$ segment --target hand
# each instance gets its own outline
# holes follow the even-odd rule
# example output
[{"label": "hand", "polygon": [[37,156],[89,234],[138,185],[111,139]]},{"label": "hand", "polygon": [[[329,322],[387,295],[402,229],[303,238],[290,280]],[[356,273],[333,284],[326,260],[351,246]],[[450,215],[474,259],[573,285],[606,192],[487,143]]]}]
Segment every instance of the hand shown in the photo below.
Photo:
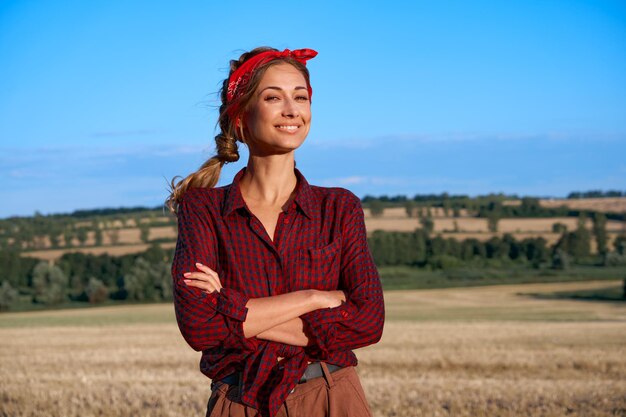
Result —
[{"label": "hand", "polygon": [[337,307],[341,305],[343,301],[346,301],[346,295],[344,291],[338,290],[331,291],[320,291],[322,298],[322,308],[332,308]]},{"label": "hand", "polygon": [[186,285],[199,288],[203,290],[207,293],[219,292],[222,287],[218,274],[210,268],[200,263],[196,263],[196,267],[202,272],[187,272],[183,274],[185,278],[184,281]]}]

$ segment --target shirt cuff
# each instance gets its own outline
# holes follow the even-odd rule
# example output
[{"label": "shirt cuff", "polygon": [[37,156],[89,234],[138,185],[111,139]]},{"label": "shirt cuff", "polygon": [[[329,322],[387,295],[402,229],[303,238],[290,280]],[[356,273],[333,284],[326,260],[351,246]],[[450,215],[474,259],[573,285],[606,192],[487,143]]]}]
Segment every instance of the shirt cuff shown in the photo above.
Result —
[{"label": "shirt cuff", "polygon": [[340,306],[332,308],[318,309],[300,316],[303,322],[305,334],[311,339],[312,344],[305,348],[306,353],[311,357],[316,359],[323,360],[327,359],[332,348],[336,333],[336,323],[350,319],[353,314],[351,307],[348,303],[343,302]]},{"label": "shirt cuff", "polygon": [[219,294],[216,294],[215,305],[215,310],[235,320],[243,322],[246,318],[248,310],[246,305],[250,297],[244,295],[238,291],[226,288],[221,288]]},{"label": "shirt cuff", "polygon": [[248,308],[245,306],[250,298],[238,291],[222,287],[219,293],[208,294],[209,301],[216,311],[225,317],[225,323],[229,331],[228,335],[224,341],[225,346],[236,348],[246,351],[254,351],[258,348],[259,341],[256,337],[246,338],[243,331],[243,323],[247,316]]}]

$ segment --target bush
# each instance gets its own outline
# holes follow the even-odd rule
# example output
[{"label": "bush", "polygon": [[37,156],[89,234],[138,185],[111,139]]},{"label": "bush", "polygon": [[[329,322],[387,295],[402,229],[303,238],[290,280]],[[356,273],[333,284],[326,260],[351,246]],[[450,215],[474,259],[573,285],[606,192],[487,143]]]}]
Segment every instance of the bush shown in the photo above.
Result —
[{"label": "bush", "polygon": [[608,253],[605,258],[604,265],[607,266],[626,266],[626,255],[622,255],[618,253]]},{"label": "bush", "polygon": [[553,254],[552,259],[552,269],[565,270],[569,269],[569,258],[568,254],[564,251],[560,249],[556,249]]},{"label": "bush", "polygon": [[94,277],[91,277],[85,289],[85,292],[90,303],[94,304],[99,303],[106,301],[109,297],[109,291],[107,287],[99,280]]},{"label": "bush", "polygon": [[67,291],[68,280],[66,276],[58,266],[49,263],[45,261],[40,261],[35,267],[33,271],[33,279],[34,300],[35,302],[49,305],[58,304],[67,300],[66,289]]},{"label": "bush", "polygon": [[0,311],[4,311],[9,310],[11,306],[18,298],[18,294],[17,290],[13,289],[8,281],[3,281],[0,287]]},{"label": "bush", "polygon": [[445,270],[454,268],[459,267],[462,263],[458,258],[448,255],[437,255],[428,260],[428,262],[434,269],[438,269]]}]

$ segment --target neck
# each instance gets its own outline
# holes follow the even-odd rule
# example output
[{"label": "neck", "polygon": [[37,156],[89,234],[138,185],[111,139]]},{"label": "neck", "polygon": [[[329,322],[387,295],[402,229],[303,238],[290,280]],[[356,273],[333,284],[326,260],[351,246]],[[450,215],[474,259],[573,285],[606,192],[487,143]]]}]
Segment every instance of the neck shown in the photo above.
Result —
[{"label": "neck", "polygon": [[297,184],[297,178],[294,171],[295,164],[293,154],[288,155],[278,155],[259,157],[250,156],[243,176],[240,181],[240,189],[246,201],[253,202],[258,205],[270,206],[275,205],[282,205],[289,197],[295,189]]}]

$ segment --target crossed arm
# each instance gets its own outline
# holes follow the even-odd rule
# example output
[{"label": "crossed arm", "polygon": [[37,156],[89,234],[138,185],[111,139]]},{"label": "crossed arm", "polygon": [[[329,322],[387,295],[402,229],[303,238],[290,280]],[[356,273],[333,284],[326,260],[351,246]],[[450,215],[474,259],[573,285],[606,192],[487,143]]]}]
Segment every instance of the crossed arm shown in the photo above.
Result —
[{"label": "crossed arm", "polygon": [[342,232],[341,267],[340,290],[333,291],[305,290],[262,298],[249,298],[237,291],[222,287],[217,273],[210,267],[216,264],[215,253],[216,244],[213,226],[206,217],[205,196],[188,190],[179,208],[179,235],[173,265],[175,311],[181,332],[189,344],[196,350],[219,346],[245,351],[255,351],[259,339],[274,341],[296,346],[309,347],[315,356],[323,357],[333,350],[349,350],[377,342],[381,338],[384,319],[384,306],[379,276],[368,248],[361,204],[355,195],[345,220]]},{"label": "crossed arm", "polygon": [[[246,304],[248,310],[246,318],[243,323],[243,333],[246,338],[255,337],[261,339],[275,341],[298,346],[307,346],[312,342],[305,333],[303,320],[298,317],[302,315],[318,309],[338,307],[346,299],[343,291],[302,290],[274,296],[259,298],[250,298]],[[184,281],[186,285],[198,288],[208,293],[219,292],[222,288],[218,274],[208,266],[196,263],[199,272],[189,272],[184,274]]]}]

